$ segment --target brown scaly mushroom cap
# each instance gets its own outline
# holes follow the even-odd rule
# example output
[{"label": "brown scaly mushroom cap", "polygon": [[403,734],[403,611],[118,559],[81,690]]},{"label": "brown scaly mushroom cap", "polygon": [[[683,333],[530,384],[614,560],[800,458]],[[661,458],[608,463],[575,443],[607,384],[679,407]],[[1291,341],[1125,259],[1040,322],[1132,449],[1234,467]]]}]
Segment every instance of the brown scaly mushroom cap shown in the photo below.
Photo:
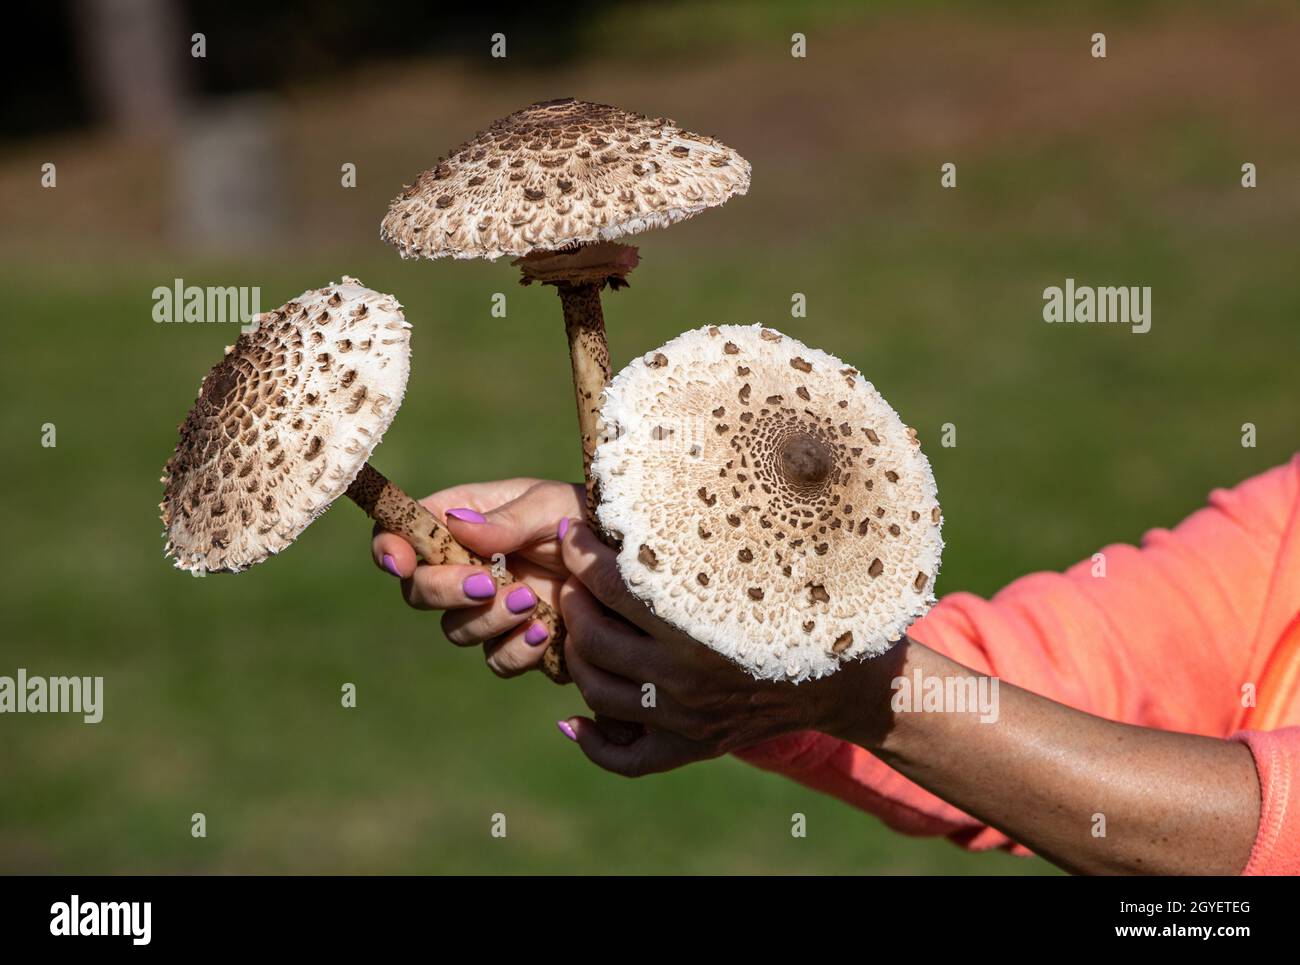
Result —
[{"label": "brown scaly mushroom cap", "polygon": [[180,430],[180,440],[164,471],[165,490],[161,510],[168,540],[166,550],[178,569],[239,572],[288,546],[357,476],[400,407],[409,374],[409,327],[396,300],[345,276],[341,284],[307,292],[273,312],[259,314],[253,331],[243,334],[202,382],[197,400]]},{"label": "brown scaly mushroom cap", "polygon": [[933,588],[943,546],[935,480],[915,434],[856,368],[768,328],[726,325],[689,331],[628,365],[610,384],[601,414],[607,430],[592,467],[602,495],[598,520],[623,538],[617,564],[631,591],[663,619],[761,678],[801,681],[831,674],[847,659],[882,654],[934,601]]},{"label": "brown scaly mushroom cap", "polygon": [[392,203],[381,227],[381,237],[407,258],[520,256],[613,240],[686,219],[749,189],[750,163],[719,141],[677,128],[669,118],[653,119],[605,105],[565,99],[535,104],[499,120],[424,173]]}]

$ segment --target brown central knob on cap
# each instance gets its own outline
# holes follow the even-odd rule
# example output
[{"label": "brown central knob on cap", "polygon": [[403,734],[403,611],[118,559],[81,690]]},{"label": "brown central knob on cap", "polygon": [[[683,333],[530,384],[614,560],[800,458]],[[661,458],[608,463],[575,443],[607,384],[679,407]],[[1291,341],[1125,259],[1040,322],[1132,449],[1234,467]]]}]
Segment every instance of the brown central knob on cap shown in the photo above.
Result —
[{"label": "brown central knob on cap", "polygon": [[805,432],[795,432],[779,444],[778,463],[781,474],[790,485],[799,488],[816,488],[826,480],[833,468],[833,454],[829,446],[820,438]]}]

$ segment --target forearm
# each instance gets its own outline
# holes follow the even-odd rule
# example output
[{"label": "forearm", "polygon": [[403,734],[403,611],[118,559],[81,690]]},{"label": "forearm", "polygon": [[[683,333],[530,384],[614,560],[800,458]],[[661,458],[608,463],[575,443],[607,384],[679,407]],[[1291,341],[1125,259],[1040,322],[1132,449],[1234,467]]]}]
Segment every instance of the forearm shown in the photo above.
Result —
[{"label": "forearm", "polygon": [[1235,874],[1245,866],[1255,836],[1259,814],[1259,784],[1249,749],[1232,742],[1108,722],[999,681],[997,721],[982,723],[980,712],[895,712],[890,709],[894,678],[971,677],[974,672],[913,641],[906,641],[886,656],[862,664],[846,676],[827,731],[866,749],[921,786],[1068,870],[1084,873],[1166,873]]}]

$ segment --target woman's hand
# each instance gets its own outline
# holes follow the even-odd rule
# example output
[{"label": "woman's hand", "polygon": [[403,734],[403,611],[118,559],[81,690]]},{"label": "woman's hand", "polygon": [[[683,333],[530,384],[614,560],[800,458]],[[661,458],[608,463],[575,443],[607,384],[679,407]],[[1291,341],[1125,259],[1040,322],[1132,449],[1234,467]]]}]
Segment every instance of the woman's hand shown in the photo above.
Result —
[{"label": "woman's hand", "polygon": [[[647,733],[629,745],[610,741],[592,719],[577,717],[559,722],[560,730],[577,741],[593,763],[622,775],[637,776],[663,771],[733,751],[796,730],[834,730],[845,692],[860,684],[862,664],[855,664],[830,677],[797,685],[760,680],[660,620],[628,591],[617,568],[615,551],[604,545],[585,524],[574,521],[562,542],[563,564],[571,574],[560,595],[560,608],[567,627],[565,658],[569,672],[591,710],[602,716],[644,724]],[[885,656],[871,669],[878,674],[891,661]]]},{"label": "woman's hand", "polygon": [[[627,746],[609,741],[591,719],[574,717],[559,724],[598,766],[628,776],[650,774],[719,755],[795,730],[815,730],[861,746],[916,783],[1066,869],[1086,873],[1234,874],[1246,864],[1259,822],[1260,791],[1250,751],[1240,743],[1123,724],[1095,717],[1000,681],[991,716],[976,707],[895,710],[891,706],[900,680],[970,681],[978,674],[909,638],[879,657],[848,664],[826,679],[799,684],[760,681],[658,620],[625,589],[613,554],[583,525],[573,524],[562,542],[563,562],[573,576],[564,584],[559,603],[568,628],[566,655],[569,671],[590,707],[599,714],[642,723],[647,733]],[[1094,833],[1102,816],[1108,833]]]},{"label": "woman's hand", "polygon": [[560,521],[582,514],[584,496],[582,487],[564,483],[524,478],[459,486],[440,491],[420,501],[444,522],[458,542],[486,559],[504,553],[506,566],[518,581],[498,589],[485,566],[419,565],[413,547],[396,535],[376,530],[371,544],[375,565],[400,579],[403,597],[410,606],[423,610],[443,610],[442,627],[449,640],[460,647],[487,643],[485,654],[489,667],[501,677],[515,676],[539,664],[547,641],[531,618],[539,598],[555,606],[567,573],[558,552],[557,527]]}]

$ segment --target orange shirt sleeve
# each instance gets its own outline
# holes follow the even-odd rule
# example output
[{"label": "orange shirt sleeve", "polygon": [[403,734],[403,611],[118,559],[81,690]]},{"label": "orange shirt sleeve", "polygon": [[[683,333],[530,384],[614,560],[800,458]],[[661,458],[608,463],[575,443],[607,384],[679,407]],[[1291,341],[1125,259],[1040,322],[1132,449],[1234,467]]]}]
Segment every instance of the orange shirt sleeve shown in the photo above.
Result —
[{"label": "orange shirt sleeve", "polygon": [[[1140,547],[1113,545],[1062,573],[1037,573],[1018,579],[987,601],[968,593],[951,593],[909,631],[915,639],[973,669],[1098,716],[1143,726],[1220,737],[1231,737],[1243,721],[1242,686],[1257,680],[1300,605],[1300,458],[1210,496],[1209,503],[1172,529],[1147,532]],[[878,815],[890,827],[907,834],[942,835],[969,849],[1002,848],[1026,854],[1025,848],[909,781],[861,748],[819,733],[799,732],[739,752],[737,756]],[[1265,801],[1276,798],[1279,811],[1300,792],[1300,730],[1290,737],[1283,730],[1252,744]],[[1290,803],[1289,818],[1273,829],[1274,838],[1300,840],[1300,804]],[[1278,847],[1258,848],[1260,869],[1267,869]]]},{"label": "orange shirt sleeve", "polygon": [[1261,809],[1259,830],[1244,875],[1300,875],[1300,726],[1291,726],[1272,731],[1244,731],[1233,735],[1233,739],[1246,744],[1252,752],[1261,784]]}]

